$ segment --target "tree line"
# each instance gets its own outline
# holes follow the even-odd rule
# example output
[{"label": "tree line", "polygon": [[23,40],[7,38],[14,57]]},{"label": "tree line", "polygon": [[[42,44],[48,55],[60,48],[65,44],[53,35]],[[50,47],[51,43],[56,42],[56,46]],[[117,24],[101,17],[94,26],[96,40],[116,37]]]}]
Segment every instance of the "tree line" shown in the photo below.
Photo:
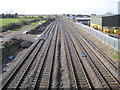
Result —
[{"label": "tree line", "polygon": [[6,14],[2,13],[1,18],[18,18],[18,14],[17,13],[13,14]]}]

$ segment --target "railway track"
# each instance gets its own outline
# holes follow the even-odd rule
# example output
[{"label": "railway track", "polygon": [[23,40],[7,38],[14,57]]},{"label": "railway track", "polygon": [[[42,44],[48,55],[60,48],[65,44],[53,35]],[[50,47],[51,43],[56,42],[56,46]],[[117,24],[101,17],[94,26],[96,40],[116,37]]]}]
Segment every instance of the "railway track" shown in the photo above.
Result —
[{"label": "railway track", "polygon": [[67,31],[66,33],[67,29],[66,27],[66,31],[64,31],[64,36],[66,40],[67,41],[65,41],[67,46],[65,47],[69,47],[68,48],[70,59],[70,63],[72,64],[74,75],[75,80],[78,88],[91,88],[91,86],[85,71],[87,71],[83,68],[85,67],[81,64],[80,59],[77,52],[76,53],[76,49],[73,42],[72,42],[70,37],[68,33]]},{"label": "railway track", "polygon": [[[25,88],[26,87],[26,83],[29,84],[27,85],[27,88],[31,87],[31,88],[35,88],[34,85],[38,79],[39,75],[40,72],[39,72],[41,70],[41,72],[44,71],[41,69],[42,67],[41,66],[43,66],[45,62],[45,60],[42,59],[44,56],[43,55],[48,55],[44,53],[45,51],[47,54],[49,47],[44,47],[44,45],[40,51],[39,54],[36,60],[37,62],[36,63],[38,64],[36,66],[34,66],[34,68],[33,67],[32,74],[31,75],[29,75],[30,78],[28,78],[28,80],[26,80],[26,82],[23,85],[20,86],[25,86],[20,88]],[[51,39],[51,37],[54,33],[55,30],[54,29],[55,27],[54,26],[51,33],[52,35],[50,35],[49,39]],[[46,44],[47,44],[47,46],[49,46],[50,44],[49,44],[50,42],[47,42],[48,40],[44,44],[46,46]],[[51,40],[49,40],[49,41],[51,41]],[[32,77],[32,79],[30,79]],[[28,82],[29,81],[29,83]],[[56,25],[55,25],[56,26]],[[47,43],[46,43],[47,42]],[[47,48],[48,48],[48,49]],[[46,57],[46,56],[45,57]],[[42,57],[42,58],[41,57]]]},{"label": "railway track", "polygon": [[[3,85],[2,89],[5,90],[3,89],[14,88],[18,88],[20,84],[20,83],[24,78],[26,75],[26,73],[28,73],[32,65],[35,61],[35,59],[37,56],[37,55],[41,48],[44,42],[44,40],[37,40],[39,41],[35,41],[37,42],[32,46],[30,50],[27,54],[28,55],[25,55],[22,59],[22,60],[18,65],[13,71],[6,79],[6,80],[3,81]],[[43,35],[47,35],[52,32],[52,31],[54,28],[56,23],[52,23],[55,24],[50,26],[44,31],[46,32],[43,32]]]},{"label": "railway track", "polygon": [[49,88],[50,86],[51,76],[54,64],[55,51],[56,47],[57,33],[58,33],[57,29],[57,25],[56,24],[55,31],[53,34],[54,35],[51,35],[50,39],[52,40],[49,40],[47,47],[45,47],[46,50],[43,58],[41,58],[42,62],[39,68],[35,78],[34,77],[35,80],[33,81],[35,81],[33,85],[33,88],[37,89],[38,88]]},{"label": "railway track", "polygon": [[[98,47],[98,46],[97,46],[87,38],[88,37],[82,36],[84,38],[84,40],[86,40],[88,42],[89,46],[91,46],[91,48],[93,48],[95,52],[96,52],[100,54],[98,56],[100,56],[102,60],[103,59],[102,62],[104,62],[106,65],[109,64],[110,67],[108,67],[110,69],[110,67],[112,68],[111,72],[115,71],[115,73],[118,71],[118,67],[117,64],[114,62],[110,58],[106,56],[106,54],[101,51]],[[77,27],[76,25],[72,25],[72,26],[75,29],[75,26]],[[105,60],[103,61],[103,60]],[[106,63],[108,63],[106,64]],[[115,74],[113,73],[113,74]],[[79,32],[78,32],[79,33]],[[117,77],[116,78],[117,78]]]},{"label": "railway track", "polygon": [[[54,88],[66,88],[77,89],[88,88],[92,89],[101,88],[107,88],[111,89],[115,88],[120,88],[120,84],[117,78],[116,72],[117,70],[115,64],[107,60],[107,58],[100,51],[98,54],[99,49],[95,47],[95,45],[87,41],[89,39],[87,39],[83,36],[81,34],[75,27],[75,25],[70,23],[70,21],[63,17],[59,18],[58,18],[50,24],[42,34],[39,40],[34,43],[30,48],[28,53],[23,57],[21,58],[19,63],[3,81],[3,87],[0,89],[5,90],[11,88],[19,89],[22,88],[34,89],[43,88],[51,89]],[[114,73],[111,73],[112,70],[114,70]]]},{"label": "railway track", "polygon": [[[105,83],[106,81],[106,85],[103,85],[104,88],[116,88],[114,87],[119,88],[120,86],[119,82],[113,75],[112,73],[111,75],[111,73],[105,65],[101,62],[101,58],[99,58],[98,54],[94,53],[94,51],[92,51],[92,50],[83,37],[80,33],[77,32],[79,31],[76,32],[76,29],[74,28],[73,27],[72,31],[75,30],[75,33],[77,33],[76,35],[76,39],[80,40],[79,41],[79,44],[81,44],[81,48],[83,49],[84,53],[86,53],[86,55],[89,55],[89,59],[91,56],[92,59],[88,61],[91,63],[91,67],[92,65],[95,69],[96,66],[96,73],[100,72],[99,73],[99,75],[102,75],[99,77],[101,81],[101,76],[103,78],[102,82],[100,83],[103,84],[103,79],[104,81]],[[110,66],[112,65],[114,67],[111,63],[107,62],[111,65]],[[77,38],[79,37],[81,37],[81,39]],[[113,67],[112,69],[114,70]]]}]

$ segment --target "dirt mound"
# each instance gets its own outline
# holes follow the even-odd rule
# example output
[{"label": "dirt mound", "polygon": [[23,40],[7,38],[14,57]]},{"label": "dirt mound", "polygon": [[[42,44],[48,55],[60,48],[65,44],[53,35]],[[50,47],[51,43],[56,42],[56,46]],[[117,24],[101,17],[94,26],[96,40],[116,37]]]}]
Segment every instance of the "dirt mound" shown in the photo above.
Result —
[{"label": "dirt mound", "polygon": [[40,25],[34,29],[26,33],[27,34],[35,34],[33,35],[41,34],[52,21],[54,21],[54,19],[48,19],[46,22]]}]

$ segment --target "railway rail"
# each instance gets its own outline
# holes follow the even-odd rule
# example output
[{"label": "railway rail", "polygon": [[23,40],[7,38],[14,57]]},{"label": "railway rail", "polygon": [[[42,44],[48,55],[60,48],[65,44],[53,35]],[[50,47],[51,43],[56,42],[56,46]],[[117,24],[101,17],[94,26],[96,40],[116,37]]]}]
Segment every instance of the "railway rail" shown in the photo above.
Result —
[{"label": "railway rail", "polygon": [[117,70],[118,70],[114,63],[113,63],[104,56],[97,47],[93,44],[87,41],[88,39],[85,38],[76,28],[74,24],[64,17],[59,17],[61,18],[56,18],[56,20],[51,23],[42,34],[39,40],[34,43],[29,49],[29,51],[25,56],[21,58],[19,63],[18,64],[4,80],[3,78],[3,84],[1,88],[3,90],[5,90],[11,88],[19,89],[22,88],[33,88],[31,89],[45,88],[49,89],[54,88],[70,88],[75,89],[88,88],[93,89],[100,88],[119,89],[120,87],[120,83],[117,77]]}]

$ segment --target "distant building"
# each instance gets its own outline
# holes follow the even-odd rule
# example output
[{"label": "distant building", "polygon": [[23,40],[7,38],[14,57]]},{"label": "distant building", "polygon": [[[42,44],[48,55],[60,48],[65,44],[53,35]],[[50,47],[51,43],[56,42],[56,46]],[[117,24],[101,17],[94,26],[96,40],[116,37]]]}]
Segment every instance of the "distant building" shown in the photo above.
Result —
[{"label": "distant building", "polygon": [[89,25],[90,21],[90,16],[88,15],[84,15],[78,14],[80,15],[76,15],[74,18],[80,23],[84,24]]},{"label": "distant building", "polygon": [[118,14],[120,14],[120,0],[118,3]]},{"label": "distant building", "polygon": [[120,22],[119,24],[120,19],[120,15],[118,14],[119,15],[114,15],[106,16],[100,15],[96,16],[92,16],[90,22],[90,26],[93,27],[95,26],[96,28],[101,30],[102,29],[106,27],[120,27]]}]

